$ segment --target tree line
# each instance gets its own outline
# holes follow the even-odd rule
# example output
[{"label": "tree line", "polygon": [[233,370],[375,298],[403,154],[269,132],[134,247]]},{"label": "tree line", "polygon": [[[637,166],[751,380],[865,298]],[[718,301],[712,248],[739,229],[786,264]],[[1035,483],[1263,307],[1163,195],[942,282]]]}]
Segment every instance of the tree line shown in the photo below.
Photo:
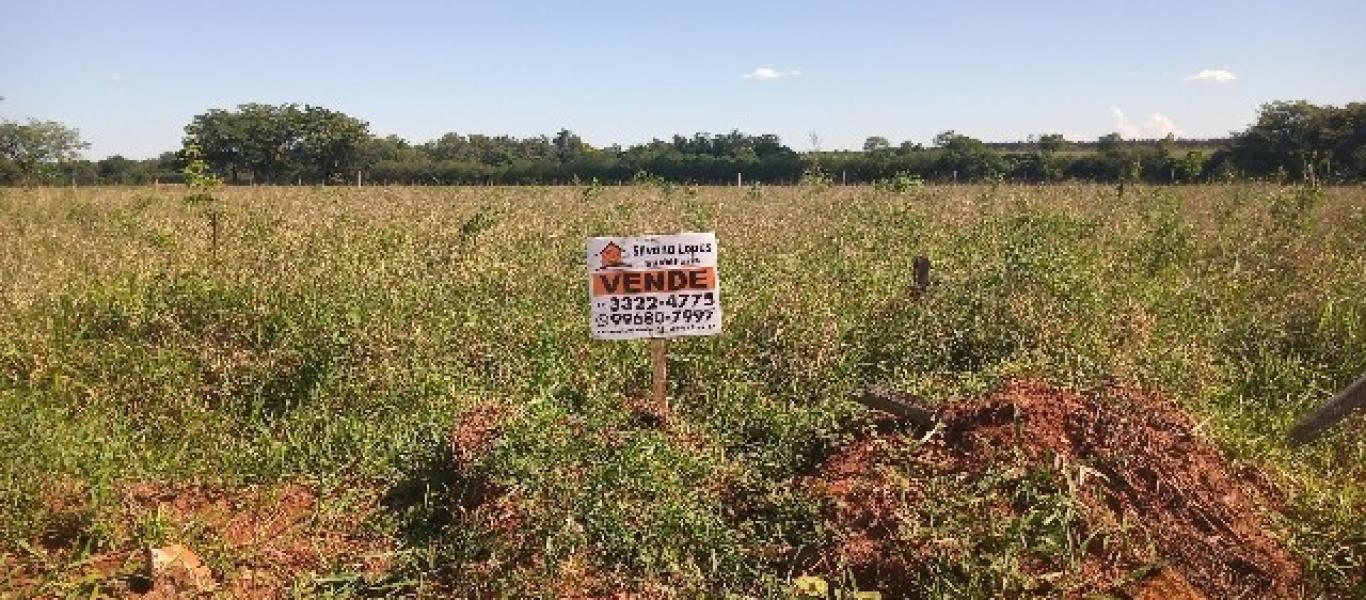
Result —
[{"label": "tree line", "polygon": [[754,135],[739,133],[679,135],[630,146],[593,146],[569,130],[533,137],[450,133],[417,145],[397,136],[373,136],[367,122],[341,112],[310,105],[249,103],[230,109],[213,109],[195,116],[185,128],[185,147],[153,159],[133,160],[115,156],[92,162],[78,157],[85,145],[75,130],[52,121],[0,122],[0,184],[139,184],[180,181],[186,148],[193,145],[214,172],[228,184],[353,184],[358,178],[371,184],[514,184],[623,183],[642,177],[697,184],[753,183],[784,184],[813,178],[846,183],[870,183],[908,178],[944,182],[1138,181],[1164,183],[1265,179],[1337,183],[1366,180],[1366,103],[1351,103],[1341,107],[1297,101],[1266,103],[1253,124],[1223,140],[1125,140],[1116,132],[1092,141],[1067,140],[1060,134],[1040,134],[1024,142],[988,143],[950,130],[937,135],[929,147],[909,142],[894,146],[883,136],[869,137],[860,151],[797,152],[772,134]]}]

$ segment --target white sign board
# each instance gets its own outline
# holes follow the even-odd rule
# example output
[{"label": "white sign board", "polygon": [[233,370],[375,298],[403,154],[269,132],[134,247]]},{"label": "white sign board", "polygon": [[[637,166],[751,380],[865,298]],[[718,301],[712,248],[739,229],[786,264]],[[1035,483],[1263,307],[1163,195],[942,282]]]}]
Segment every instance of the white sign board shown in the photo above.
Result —
[{"label": "white sign board", "polygon": [[614,340],[714,335],[721,331],[721,312],[717,258],[717,245],[714,232],[633,237],[597,237],[587,239],[587,256],[592,336],[596,339]]}]

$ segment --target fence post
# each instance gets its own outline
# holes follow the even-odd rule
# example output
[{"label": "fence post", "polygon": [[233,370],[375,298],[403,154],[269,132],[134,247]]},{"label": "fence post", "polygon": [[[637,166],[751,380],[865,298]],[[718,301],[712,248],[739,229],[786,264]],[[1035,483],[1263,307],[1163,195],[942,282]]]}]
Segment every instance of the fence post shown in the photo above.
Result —
[{"label": "fence post", "polygon": [[927,291],[930,281],[930,273],[931,263],[927,256],[915,256],[913,265],[914,269],[914,287],[917,294],[923,294]]}]

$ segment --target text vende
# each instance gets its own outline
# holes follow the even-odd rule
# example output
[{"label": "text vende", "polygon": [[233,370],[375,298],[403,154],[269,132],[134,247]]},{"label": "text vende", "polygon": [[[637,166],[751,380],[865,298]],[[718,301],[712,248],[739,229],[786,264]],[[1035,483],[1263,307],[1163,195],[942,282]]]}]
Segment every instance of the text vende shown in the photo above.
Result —
[{"label": "text vende", "polygon": [[693,290],[709,290],[715,287],[715,269],[711,267],[695,268],[637,271],[602,272],[594,273],[592,277],[592,292],[594,296],[626,294],[663,293]]}]

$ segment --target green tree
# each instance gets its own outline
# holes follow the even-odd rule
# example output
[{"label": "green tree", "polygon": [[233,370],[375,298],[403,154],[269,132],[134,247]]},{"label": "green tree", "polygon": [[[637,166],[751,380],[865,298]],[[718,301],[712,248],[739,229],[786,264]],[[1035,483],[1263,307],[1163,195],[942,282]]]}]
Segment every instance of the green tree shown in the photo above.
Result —
[{"label": "green tree", "polygon": [[1229,158],[1239,170],[1251,176],[1267,177],[1282,172],[1297,179],[1317,178],[1338,179],[1366,179],[1366,103],[1350,103],[1345,106],[1317,105],[1304,101],[1267,103],[1261,107],[1257,121],[1242,132],[1235,134],[1228,149]]},{"label": "green tree", "polygon": [[1066,148],[1067,142],[1062,134],[1051,133],[1053,134],[1041,134],[1034,139],[1035,152],[1032,158],[1035,165],[1036,176],[1042,181],[1055,181],[1063,178],[1063,169],[1062,162],[1057,155],[1061,151]]},{"label": "green tree", "polygon": [[78,130],[55,121],[30,120],[26,123],[0,122],[0,158],[12,165],[8,169],[19,181],[30,182],[54,177],[62,173],[67,163],[78,158],[80,150],[88,148],[89,144],[81,140]]},{"label": "green tree", "polygon": [[556,135],[553,142],[554,156],[562,166],[578,158],[583,152],[586,146],[580,137],[574,134],[569,129],[561,129]]},{"label": "green tree", "polygon": [[238,106],[236,110],[213,109],[194,117],[186,127],[187,141],[196,140],[206,161],[215,171],[226,174],[230,183],[242,183],[247,176],[253,182],[274,183],[296,179],[322,181],[345,178],[358,167],[371,138],[367,123],[339,112],[316,106],[299,107],[295,104],[273,105],[251,103]]},{"label": "green tree", "polygon": [[120,155],[114,155],[97,161],[95,165],[97,176],[100,183],[124,184],[139,184],[148,182],[150,178],[148,169],[142,161],[131,160]]},{"label": "green tree", "polygon": [[1231,160],[1245,173],[1255,176],[1268,176],[1281,170],[1295,178],[1303,178],[1320,151],[1326,149],[1327,145],[1321,134],[1331,108],[1322,107],[1303,101],[1267,103],[1261,107],[1257,121],[1243,132],[1235,135],[1229,148]]},{"label": "green tree", "polygon": [[1198,181],[1203,174],[1207,158],[1204,152],[1193,150],[1187,152],[1182,162],[1182,170],[1184,182],[1192,183]]},{"label": "green tree", "polygon": [[339,112],[316,106],[306,106],[302,112],[293,116],[294,122],[290,123],[293,166],[303,177],[317,181],[345,181],[357,169],[364,146],[370,138],[367,123]]},{"label": "green tree", "polygon": [[1139,179],[1141,163],[1137,154],[1131,146],[1118,132],[1101,136],[1097,141],[1097,147],[1104,177],[1114,181],[1132,181]]},{"label": "green tree", "polygon": [[251,170],[250,160],[247,156],[247,134],[243,129],[240,114],[220,109],[212,109],[195,117],[185,128],[187,139],[182,154],[188,149],[190,139],[194,139],[201,150],[203,159],[214,168],[227,175],[229,182],[238,184],[241,174]]},{"label": "green tree", "polygon": [[1063,150],[1068,146],[1068,143],[1062,134],[1053,133],[1051,134],[1042,134],[1037,137],[1036,144],[1039,151],[1051,155]]},{"label": "green tree", "polygon": [[1000,156],[981,141],[949,130],[935,136],[934,141],[941,151],[939,158],[939,170],[942,175],[956,174],[957,177],[969,180],[979,180],[997,177],[1004,172],[1004,162]]},{"label": "green tree", "polygon": [[877,152],[883,152],[889,150],[891,146],[887,138],[880,136],[871,136],[865,139],[863,146],[863,150],[870,153]]}]

